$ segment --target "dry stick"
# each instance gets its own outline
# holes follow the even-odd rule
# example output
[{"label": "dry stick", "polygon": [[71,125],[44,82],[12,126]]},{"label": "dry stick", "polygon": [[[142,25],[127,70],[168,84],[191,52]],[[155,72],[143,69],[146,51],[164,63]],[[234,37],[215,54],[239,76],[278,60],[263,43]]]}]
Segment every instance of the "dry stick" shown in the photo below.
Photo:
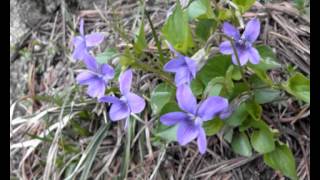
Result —
[{"label": "dry stick", "polygon": [[182,176],[181,180],[184,180],[186,176],[189,169],[190,169],[191,165],[196,157],[197,157],[198,153],[196,152],[195,152],[188,164]]},{"label": "dry stick", "polygon": [[166,144],[164,148],[163,146],[163,152],[161,152],[160,157],[156,166],[153,172],[149,178],[151,180],[153,180],[155,177],[157,172],[166,153],[166,148],[168,144]]},{"label": "dry stick", "polygon": [[146,111],[145,115],[144,120],[145,118],[145,128],[146,126],[145,130],[146,142],[148,151],[149,157],[153,159],[153,152],[151,144],[150,137],[149,124],[147,120],[148,118],[148,114]]}]

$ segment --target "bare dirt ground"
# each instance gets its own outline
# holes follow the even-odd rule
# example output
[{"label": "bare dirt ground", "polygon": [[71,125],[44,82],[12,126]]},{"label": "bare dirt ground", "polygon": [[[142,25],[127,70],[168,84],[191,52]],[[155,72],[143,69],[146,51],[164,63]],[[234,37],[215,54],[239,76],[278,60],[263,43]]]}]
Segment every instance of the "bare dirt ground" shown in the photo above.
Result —
[{"label": "bare dirt ground", "polygon": [[[62,1],[26,1],[12,0],[10,4],[11,59],[10,70],[10,106],[15,108],[13,118],[32,114],[50,107],[53,102],[35,98],[39,96],[45,96],[53,97],[57,94],[63,94],[64,90],[74,82],[74,75],[73,70],[78,66],[70,61],[70,40],[76,28],[77,19],[83,16],[86,20],[86,31],[102,31],[108,34],[101,48],[110,47],[123,47],[123,40],[119,33],[115,33],[117,24],[122,24],[122,29],[130,34],[136,25],[136,15],[139,10],[139,3],[133,0],[108,2],[100,0],[88,1],[73,0],[66,3]],[[208,139],[208,147],[212,150],[204,156],[198,155],[195,144],[182,148],[175,144],[170,145],[164,154],[161,148],[148,146],[148,140],[143,144],[138,140],[134,150],[137,154],[141,153],[141,158],[136,157],[130,164],[129,173],[130,179],[148,179],[153,175],[158,179],[218,179],[284,179],[279,174],[263,164],[262,157],[256,156],[249,158],[239,157],[233,153],[228,144],[227,145],[219,134]],[[284,66],[291,65],[308,76],[310,72],[310,18],[306,15],[302,15],[293,7],[291,2],[279,1],[278,2],[262,3],[256,2],[250,11],[243,15],[247,18],[258,16],[262,23],[262,31],[258,43],[271,45],[276,53],[278,59]],[[263,116],[270,126],[280,130],[282,140],[289,143],[292,148],[297,165],[299,179],[310,179],[310,129],[309,106],[302,106],[290,98],[283,103],[265,105]],[[103,141],[92,168],[92,177],[104,179],[109,179],[117,173],[121,164],[123,148],[119,144],[123,138],[120,126],[112,129]],[[46,164],[50,143],[44,143],[36,150],[29,153],[27,148],[22,148],[10,153],[12,179],[37,179],[43,176],[43,172],[48,169]],[[156,29],[160,28],[166,18],[166,11],[174,4],[160,1],[148,1],[147,8],[155,25]],[[12,144],[31,138],[26,134],[42,132],[45,127],[45,123],[36,123],[17,130],[14,136],[10,136]],[[148,92],[155,87],[158,81],[152,73],[143,73],[137,79],[135,88],[140,87],[140,91]],[[81,126],[87,128],[90,132],[87,138],[71,137],[74,146],[79,146],[83,150],[92,134],[96,133],[99,123],[84,122]],[[155,48],[155,44],[152,38],[150,28],[147,23],[145,28],[150,54]],[[272,79],[286,79],[281,69],[272,71],[269,74]],[[147,146],[142,154],[140,146]],[[154,175],[155,168],[160,172]],[[66,136],[73,136],[66,132]]]}]

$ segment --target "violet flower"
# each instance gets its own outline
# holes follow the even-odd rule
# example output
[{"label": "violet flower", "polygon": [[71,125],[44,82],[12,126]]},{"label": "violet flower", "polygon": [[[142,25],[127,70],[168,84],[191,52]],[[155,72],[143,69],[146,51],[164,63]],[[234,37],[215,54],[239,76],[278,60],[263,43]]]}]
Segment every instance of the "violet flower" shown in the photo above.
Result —
[{"label": "violet flower", "polygon": [[177,135],[177,140],[180,145],[185,145],[190,142],[197,137],[198,148],[201,154],[205,153],[207,145],[206,135],[202,125],[203,122],[213,119],[216,115],[223,119],[227,117],[231,113],[228,113],[228,102],[225,98],[218,96],[213,96],[209,97],[200,103],[198,105],[196,99],[193,95],[191,90],[189,86],[184,84],[177,88],[176,98],[179,106],[184,112],[171,112],[161,116],[160,120],[163,124],[168,126],[178,124]]},{"label": "violet flower", "polygon": [[123,72],[119,77],[119,81],[120,91],[122,95],[120,98],[119,98],[112,96],[105,96],[99,99],[100,102],[107,102],[112,103],[109,113],[110,118],[112,121],[116,121],[121,120],[126,118],[126,122],[125,129],[128,122],[128,117],[129,117],[131,113],[138,113],[142,112],[145,107],[145,103],[144,99],[137,95],[131,92],[130,93],[130,89],[132,81],[132,72],[130,69]]},{"label": "violet flower", "polygon": [[79,30],[80,32],[80,36],[77,36],[72,39],[72,42],[75,47],[74,51],[72,55],[73,59],[78,60],[82,60],[86,58],[89,54],[89,52],[88,51],[93,47],[97,46],[103,41],[104,37],[101,33],[93,33],[86,35],[84,33],[84,22],[82,18],[80,21],[80,26]]},{"label": "violet flower", "polygon": [[190,84],[193,78],[194,79],[196,75],[196,62],[190,58],[182,55],[173,49],[173,47],[168,43],[167,43],[169,47],[170,50],[175,54],[176,58],[172,59],[167,63],[164,66],[164,71],[168,72],[172,72],[175,73],[175,83],[177,87],[181,85],[182,84]]},{"label": "violet flower", "polygon": [[78,84],[83,85],[88,85],[87,94],[92,97],[96,97],[99,98],[103,96],[104,96],[105,92],[106,84],[107,86],[108,81],[114,77],[114,69],[110,66],[107,64],[103,64],[101,65],[97,63],[95,58],[89,55],[86,55],[84,61],[88,69],[83,71],[79,74],[78,75],[76,79]]},{"label": "violet flower", "polygon": [[[238,54],[239,59],[240,61],[240,65],[242,66],[248,62],[248,60],[253,64],[258,64],[260,60],[260,56],[257,50],[251,45],[255,42],[259,35],[260,31],[260,22],[256,17],[248,22],[242,35],[240,37],[240,34],[237,28],[230,24],[231,23],[225,22],[223,25],[223,32],[228,36],[232,38],[235,42],[235,48]],[[230,41],[225,41],[220,44],[220,52],[223,54],[232,54],[232,60],[233,64],[238,65],[232,46]]]}]

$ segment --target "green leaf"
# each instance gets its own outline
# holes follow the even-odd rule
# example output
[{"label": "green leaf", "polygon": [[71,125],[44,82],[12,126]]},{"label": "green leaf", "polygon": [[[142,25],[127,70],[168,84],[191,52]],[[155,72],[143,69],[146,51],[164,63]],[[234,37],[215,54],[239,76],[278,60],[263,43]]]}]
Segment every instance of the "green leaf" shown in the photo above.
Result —
[{"label": "green leaf", "polygon": [[210,2],[209,0],[196,0],[191,3],[187,9],[188,15],[190,19],[201,18],[213,18],[214,16],[213,11],[211,7]]},{"label": "green leaf", "polygon": [[223,55],[218,55],[208,60],[207,64],[199,71],[198,75],[197,75],[202,82],[203,82],[203,84],[207,85],[211,79],[212,79],[219,76],[225,76],[226,72],[229,67],[231,63],[231,56]]},{"label": "green leaf", "polygon": [[165,23],[162,29],[162,33],[164,36],[172,45],[176,50],[185,53],[187,53],[188,49],[192,47],[193,47],[193,42],[192,37],[191,30],[188,23],[188,14],[181,9],[181,5],[178,3],[173,12],[169,17]]},{"label": "green leaf", "polygon": [[213,19],[200,19],[197,23],[195,31],[195,33],[201,40],[206,41],[215,30],[216,30],[217,26],[217,22]]},{"label": "green leaf", "polygon": [[118,53],[116,49],[112,48],[110,48],[106,49],[103,53],[98,54],[96,57],[98,63],[103,64],[107,64],[109,61],[110,60],[116,56],[118,55]]},{"label": "green leaf", "polygon": [[273,135],[270,131],[263,129],[259,129],[261,130],[255,130],[251,136],[250,140],[253,147],[256,151],[263,154],[266,153],[273,151],[275,148],[275,144],[274,140]]},{"label": "green leaf", "polygon": [[159,115],[163,115],[170,112],[174,112],[181,111],[179,107],[176,102],[172,101],[171,101],[167,103],[166,103],[162,109],[161,110],[159,114]]},{"label": "green leaf", "polygon": [[229,99],[233,99],[238,96],[242,93],[243,93],[248,90],[248,89],[247,85],[243,82],[236,82],[238,83],[234,83],[234,88],[232,93],[229,97],[231,98]]},{"label": "green leaf", "polygon": [[260,105],[254,101],[248,101],[246,104],[246,109],[249,114],[252,118],[256,120],[260,120],[262,111],[262,109]]},{"label": "green leaf", "polygon": [[202,94],[204,87],[204,86],[201,81],[197,78],[193,80],[192,79],[191,85],[191,89],[194,95],[197,96]]},{"label": "green leaf", "polygon": [[177,124],[173,126],[171,126],[169,127],[164,130],[159,132],[154,135],[157,137],[159,137],[169,142],[176,141],[177,141],[176,135],[177,133],[178,124]]},{"label": "green leaf", "polygon": [[166,104],[170,101],[174,94],[174,89],[170,86],[164,83],[160,83],[162,84],[157,85],[153,92],[152,90],[151,97],[151,106],[153,113],[154,114],[158,114],[164,106]]},{"label": "green leaf", "polygon": [[120,63],[122,67],[126,67],[131,65],[135,62],[134,58],[135,59],[131,52],[130,53],[130,49],[128,48],[126,48],[123,54],[123,55],[120,56],[120,60],[119,63]]},{"label": "green leaf", "polygon": [[250,144],[249,140],[246,134],[242,132],[234,136],[231,143],[231,146],[234,152],[240,155],[248,157],[252,156],[252,148]]},{"label": "green leaf", "polygon": [[269,166],[276,170],[277,170],[281,171],[284,175],[294,180],[296,180],[298,179],[296,169],[296,165],[294,157],[291,151],[287,145],[283,144],[277,144],[275,150],[269,153],[264,154],[263,158],[265,163]]},{"label": "green leaf", "polygon": [[261,70],[261,67],[250,64],[248,65],[249,69],[250,69],[254,72],[256,76],[266,84],[269,86],[272,86],[273,84],[272,80],[269,77],[266,70],[262,68]]},{"label": "green leaf", "polygon": [[278,90],[277,90],[270,88],[265,88],[261,89],[256,89],[252,92],[254,92],[254,97],[256,102],[260,104],[268,103],[273,101],[280,97],[281,92]]},{"label": "green leaf", "polygon": [[211,80],[207,85],[204,91],[204,93],[206,97],[213,96],[219,96],[222,89],[223,89],[224,85],[224,77],[219,77],[221,76],[217,77],[216,77]]},{"label": "green leaf", "polygon": [[134,46],[133,44],[135,51],[138,53],[136,54],[141,54],[143,50],[147,45],[146,38],[145,40],[144,24],[143,20],[142,19],[138,34],[137,34],[135,39]]},{"label": "green leaf", "polygon": [[227,125],[226,130],[223,137],[224,137],[225,140],[229,143],[231,143],[232,142],[233,136],[234,131],[232,127],[228,127]]},{"label": "green leaf", "polygon": [[310,103],[310,80],[300,73],[297,73],[287,81],[284,85],[285,90],[289,93],[295,96],[295,97],[308,103]]},{"label": "green leaf", "polygon": [[215,118],[212,120],[204,122],[203,127],[205,131],[207,136],[211,136],[214,135],[220,131],[224,124],[224,123],[221,119],[217,118]]},{"label": "green leaf", "polygon": [[239,107],[236,109],[235,110],[230,117],[225,120],[226,123],[231,126],[235,127],[241,125],[242,122],[248,117],[248,113],[246,108],[247,108],[245,103],[241,103]]},{"label": "green leaf", "polygon": [[238,7],[241,13],[243,13],[250,9],[253,4],[254,4],[255,0],[233,0],[233,1]]},{"label": "green leaf", "polygon": [[276,56],[273,52],[271,47],[264,45],[260,45],[256,47],[260,55],[260,60],[259,64],[253,65],[251,66],[255,66],[259,69],[263,70],[267,70],[271,69],[280,68],[281,66],[281,64],[277,62],[277,60]]}]

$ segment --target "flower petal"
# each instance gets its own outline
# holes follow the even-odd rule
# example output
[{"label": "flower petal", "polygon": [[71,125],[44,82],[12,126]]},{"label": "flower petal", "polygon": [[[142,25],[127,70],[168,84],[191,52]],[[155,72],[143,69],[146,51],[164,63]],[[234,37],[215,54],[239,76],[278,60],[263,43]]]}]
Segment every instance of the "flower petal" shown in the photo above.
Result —
[{"label": "flower petal", "polygon": [[116,103],[113,103],[110,109],[109,114],[111,120],[113,121],[117,121],[125,118],[129,116],[130,114],[130,112],[128,107],[125,102],[120,101]]},{"label": "flower petal", "polygon": [[86,42],[87,47],[90,47],[97,46],[102,43],[104,39],[104,35],[100,33],[92,33],[90,34],[85,36]]},{"label": "flower petal", "polygon": [[184,60],[182,58],[178,58],[176,59],[172,59],[164,65],[164,71],[169,72],[176,72],[182,68],[186,66],[184,65],[186,65]]},{"label": "flower petal", "polygon": [[126,93],[130,92],[130,89],[132,81],[132,73],[131,69],[128,69],[119,76],[119,84],[120,90],[122,94],[126,94]]},{"label": "flower petal", "polygon": [[[248,61],[248,54],[247,50],[243,50],[239,48],[236,48],[237,52],[238,52],[238,56],[240,61],[240,66],[241,66],[245,65]],[[238,65],[239,65],[236,58],[235,54],[232,55],[232,60],[233,64]]]},{"label": "flower petal", "polygon": [[229,105],[229,107],[225,109],[220,113],[219,114],[220,119],[223,119],[221,120],[228,118],[232,113],[233,112],[231,107]]},{"label": "flower petal", "polygon": [[258,64],[260,61],[260,57],[259,53],[254,47],[250,47],[248,50],[248,54],[249,60],[252,64]]},{"label": "flower petal", "polygon": [[96,97],[99,98],[104,96],[105,92],[105,83],[102,79],[98,78],[95,78],[95,79],[91,81],[88,85],[88,87],[87,94],[92,97]]},{"label": "flower petal", "polygon": [[258,18],[253,18],[255,19],[250,20],[247,24],[242,36],[244,36],[245,40],[250,42],[253,43],[258,38],[260,31],[260,22]]},{"label": "flower petal", "polygon": [[98,99],[99,102],[103,102],[114,103],[119,103],[120,100],[116,97],[114,96],[104,96]]},{"label": "flower petal", "polygon": [[79,45],[75,47],[73,52],[72,54],[72,58],[75,60],[83,60],[83,59],[85,56],[87,52],[87,50],[85,44],[86,43],[80,42],[82,43],[78,44]]},{"label": "flower petal", "polygon": [[103,64],[102,66],[101,64],[101,68],[100,71],[101,69],[101,74],[103,74],[103,79],[106,81],[113,78],[114,77],[114,73],[115,73],[113,68],[109,65],[107,64]]},{"label": "flower petal", "polygon": [[80,26],[79,30],[81,35],[84,35],[84,21],[82,17],[80,20]]},{"label": "flower petal", "polygon": [[221,53],[224,54],[232,54],[233,52],[232,46],[230,42],[231,41],[225,41],[221,43],[219,47]]},{"label": "flower petal", "polygon": [[186,67],[182,68],[180,68],[179,71],[176,72],[175,77],[175,83],[177,87],[183,84],[190,84],[192,79],[192,75],[188,68]]},{"label": "flower petal", "polygon": [[223,31],[226,35],[235,39],[236,41],[240,39],[240,34],[237,28],[230,24],[231,23],[225,22],[223,25]]},{"label": "flower petal", "polygon": [[86,71],[86,70],[82,72],[77,75],[76,79],[77,83],[81,85],[85,84],[86,85],[90,84],[91,81],[95,81],[96,75],[89,71]]},{"label": "flower petal", "polygon": [[200,153],[203,154],[206,152],[207,145],[207,141],[205,132],[203,128],[201,127],[198,128],[198,133],[197,142],[198,148]]},{"label": "flower petal", "polygon": [[192,76],[192,78],[195,78],[196,74],[196,70],[197,68],[195,60],[194,60],[190,58],[185,56],[184,59],[185,57],[185,61]]},{"label": "flower petal", "polygon": [[224,110],[228,107],[228,103],[227,99],[224,98],[219,96],[212,96],[208,98],[199,105],[198,114],[201,118],[201,119],[205,121],[213,119],[213,117],[219,113]]},{"label": "flower petal", "polygon": [[72,38],[72,42],[75,47],[79,45],[79,44],[83,42],[83,38],[81,36],[77,36]]},{"label": "flower petal", "polygon": [[130,92],[125,95],[125,96],[127,99],[129,107],[132,113],[138,113],[142,112],[145,107],[146,104],[144,99],[137,95],[133,93]]},{"label": "flower petal", "polygon": [[160,117],[160,122],[165,125],[168,126],[170,126],[182,121],[188,121],[188,115],[186,113],[182,112],[170,112],[166,114],[165,114]]},{"label": "flower petal", "polygon": [[177,133],[177,141],[178,141],[180,145],[185,145],[192,141],[193,140],[198,136],[199,130],[198,126],[195,126],[192,121],[181,121],[178,126]]},{"label": "flower petal", "polygon": [[188,85],[184,84],[178,86],[176,92],[176,96],[179,107],[183,110],[190,113],[195,114],[196,110],[196,108],[197,104],[196,99],[193,95],[191,89]]},{"label": "flower petal", "polygon": [[98,64],[95,58],[88,53],[86,51],[83,55],[83,61],[88,69],[94,72],[97,72],[99,64],[98,66]]}]

